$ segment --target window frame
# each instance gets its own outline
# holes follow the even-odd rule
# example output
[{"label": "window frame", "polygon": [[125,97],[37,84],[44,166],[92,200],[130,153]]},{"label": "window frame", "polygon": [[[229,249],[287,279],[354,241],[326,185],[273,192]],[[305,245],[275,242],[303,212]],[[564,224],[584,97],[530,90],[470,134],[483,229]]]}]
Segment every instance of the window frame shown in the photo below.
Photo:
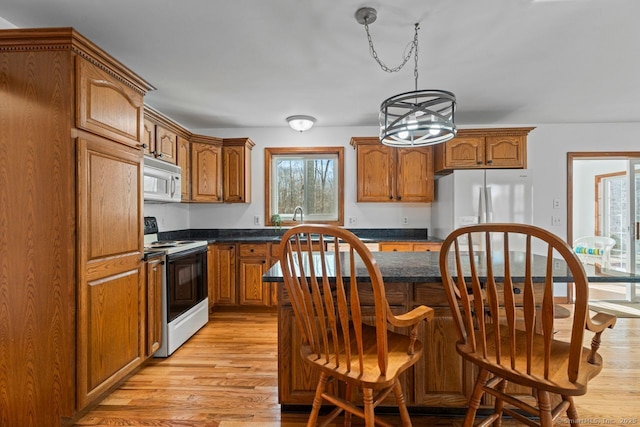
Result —
[{"label": "window frame", "polygon": [[[308,155],[337,155],[338,162],[337,169],[338,181],[337,220],[333,220],[313,221],[317,223],[344,226],[344,147],[298,147],[294,148],[288,147],[265,147],[265,226],[276,226],[271,220],[272,186],[272,162],[273,156],[284,156],[289,155],[293,156]],[[292,226],[300,224],[300,221],[285,220],[284,217],[280,225],[285,226]]]}]

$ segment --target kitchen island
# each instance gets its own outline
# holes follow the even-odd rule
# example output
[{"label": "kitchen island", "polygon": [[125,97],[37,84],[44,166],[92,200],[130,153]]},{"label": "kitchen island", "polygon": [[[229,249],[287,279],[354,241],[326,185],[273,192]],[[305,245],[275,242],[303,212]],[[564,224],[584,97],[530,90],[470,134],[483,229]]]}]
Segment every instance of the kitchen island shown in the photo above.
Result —
[{"label": "kitchen island", "polygon": [[[464,362],[455,350],[456,333],[446,296],[441,281],[438,252],[379,252],[374,254],[384,279],[386,295],[392,310],[397,313],[407,312],[418,305],[426,305],[435,309],[435,318],[430,322],[424,322],[419,328],[419,338],[424,344],[424,353],[422,359],[405,373],[401,379],[410,411],[415,413],[454,414],[463,414],[478,371],[469,364]],[[284,411],[300,409],[312,403],[318,377],[299,356],[300,337],[292,309],[287,297],[279,264],[275,264],[263,277],[263,281],[278,284],[278,377],[279,400]],[[590,282],[640,282],[640,276],[628,273],[585,266]],[[359,284],[361,301],[371,303],[364,311],[373,317],[373,294],[363,271],[362,280]],[[557,261],[554,266],[554,281],[560,284],[570,282],[571,278],[563,261]],[[534,257],[534,274],[541,280],[543,273],[543,257]],[[383,403],[393,410],[395,402],[392,397]],[[361,270],[356,266],[358,277]]]}]

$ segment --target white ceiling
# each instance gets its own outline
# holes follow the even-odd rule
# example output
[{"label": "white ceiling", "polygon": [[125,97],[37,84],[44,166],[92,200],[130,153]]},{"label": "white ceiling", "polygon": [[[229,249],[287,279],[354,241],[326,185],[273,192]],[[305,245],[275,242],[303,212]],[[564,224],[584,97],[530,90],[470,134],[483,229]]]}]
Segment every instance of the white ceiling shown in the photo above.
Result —
[{"label": "white ceiling", "polygon": [[263,127],[286,126],[285,117],[296,114],[314,115],[318,126],[376,126],[378,105],[389,96],[414,89],[413,60],[398,73],[386,74],[370,56],[364,28],[354,18],[355,11],[364,5],[378,9],[378,20],[370,26],[375,48],[383,61],[391,67],[400,63],[406,45],[413,37],[414,23],[419,21],[419,89],[450,89],[458,99],[457,125],[640,122],[640,0],[627,0],[211,0],[1,0],[0,17],[18,27],[72,26],[158,88],[146,96],[147,103],[192,130],[227,127]]}]

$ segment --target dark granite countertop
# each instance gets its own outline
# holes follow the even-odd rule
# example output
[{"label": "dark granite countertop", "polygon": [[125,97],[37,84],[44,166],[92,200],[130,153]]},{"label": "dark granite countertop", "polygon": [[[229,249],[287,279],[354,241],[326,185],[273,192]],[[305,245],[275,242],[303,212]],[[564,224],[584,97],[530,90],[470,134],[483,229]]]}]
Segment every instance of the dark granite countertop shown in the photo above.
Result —
[{"label": "dark granite countertop", "polygon": [[[286,229],[282,229],[278,231],[270,228],[262,229],[193,229],[163,232],[159,232],[159,238],[163,240],[206,240],[210,243],[237,243],[235,242],[260,243],[279,242]],[[425,228],[414,229],[410,228],[403,228],[399,229],[349,229],[363,241],[368,242],[391,242],[396,241],[419,242],[440,242],[443,240],[437,238],[428,236],[428,230]]]},{"label": "dark granite countertop", "polygon": [[[437,282],[441,281],[439,266],[439,252],[375,252],[374,256],[379,266],[385,282],[407,282],[418,283]],[[590,282],[640,282],[640,275],[607,269],[598,269],[588,264],[585,268]],[[554,269],[554,282],[569,282],[573,279],[568,272],[565,262],[558,260]],[[534,281],[542,281],[545,273],[545,257],[534,255],[533,271],[534,275]],[[263,282],[283,282],[282,273],[278,262],[263,275]],[[369,279],[363,264],[359,263],[356,269],[359,279],[362,278],[363,282]],[[515,276],[523,277],[524,273],[512,267]],[[511,258],[515,260],[523,255],[514,253]],[[501,268],[496,266],[494,270],[498,276]],[[480,265],[480,276],[485,273]],[[345,265],[348,265],[348,260],[344,259]],[[345,266],[344,271],[349,271]]]}]

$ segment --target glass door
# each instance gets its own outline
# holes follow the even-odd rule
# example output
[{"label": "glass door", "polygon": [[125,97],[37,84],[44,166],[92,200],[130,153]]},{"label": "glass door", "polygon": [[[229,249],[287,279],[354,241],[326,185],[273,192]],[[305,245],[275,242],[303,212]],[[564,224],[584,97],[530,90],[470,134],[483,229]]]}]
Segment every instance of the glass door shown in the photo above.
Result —
[{"label": "glass door", "polygon": [[[628,210],[630,219],[628,237],[629,241],[628,246],[627,263],[630,271],[635,273],[640,272],[640,159],[629,160],[627,173],[628,181],[627,185],[629,190],[628,194],[629,206]],[[629,284],[627,287],[626,299],[632,301],[636,300],[636,288],[635,284]]]}]

